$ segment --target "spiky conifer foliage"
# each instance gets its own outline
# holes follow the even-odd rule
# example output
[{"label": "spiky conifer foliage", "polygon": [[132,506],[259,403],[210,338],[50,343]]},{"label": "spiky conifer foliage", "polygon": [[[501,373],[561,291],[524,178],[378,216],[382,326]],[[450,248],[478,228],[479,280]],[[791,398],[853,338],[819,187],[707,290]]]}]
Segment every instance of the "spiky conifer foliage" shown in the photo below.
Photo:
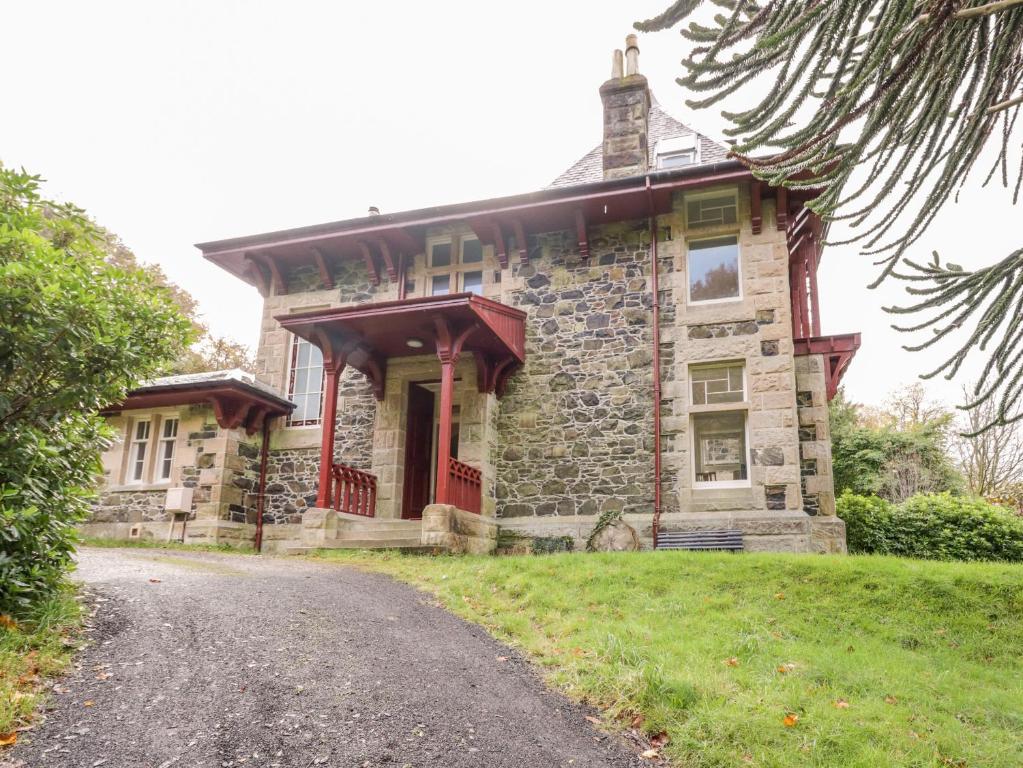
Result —
[{"label": "spiky conifer foliage", "polygon": [[[898,331],[932,331],[927,339],[906,349],[928,348],[961,330],[960,345],[944,363],[924,376],[954,376],[974,349],[987,353],[986,366],[976,385],[972,405],[998,398],[995,424],[1023,419],[1023,248],[986,268],[968,271],[935,257],[928,263],[905,258],[947,200],[956,195],[984,154],[984,184],[997,176],[1017,204],[1023,180],[1023,159],[1013,159],[1021,143],[1017,120],[1023,98],[1023,0],[709,0],[721,9],[710,26],[691,21],[680,33],[694,44],[683,63],[688,73],[677,81],[688,91],[703,96],[686,101],[693,109],[714,106],[760,77],[769,83],[760,102],[748,110],[722,112],[733,125],[725,132],[738,140],[732,152],[762,179],[791,188],[820,190],[808,205],[828,221],[847,221],[865,253],[875,256],[881,271],[872,287],[891,276],[908,281],[909,306],[885,308],[894,313],[922,315]],[[691,17],[707,0],[679,0],[658,17],[635,24],[643,32],[669,28]]]}]

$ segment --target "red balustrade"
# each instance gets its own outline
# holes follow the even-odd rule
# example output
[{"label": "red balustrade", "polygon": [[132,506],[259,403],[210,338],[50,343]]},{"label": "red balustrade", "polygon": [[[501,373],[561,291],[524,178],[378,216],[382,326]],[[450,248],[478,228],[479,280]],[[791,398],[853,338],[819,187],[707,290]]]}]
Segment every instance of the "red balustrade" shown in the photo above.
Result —
[{"label": "red balustrade", "polygon": [[477,514],[481,513],[481,493],[482,487],[480,470],[452,458],[449,460],[448,503],[461,509]]},{"label": "red balustrade", "polygon": [[338,511],[356,515],[371,517],[375,516],[375,510],[377,487],[377,480],[375,475],[340,464],[334,464],[332,468],[333,486],[333,508]]}]

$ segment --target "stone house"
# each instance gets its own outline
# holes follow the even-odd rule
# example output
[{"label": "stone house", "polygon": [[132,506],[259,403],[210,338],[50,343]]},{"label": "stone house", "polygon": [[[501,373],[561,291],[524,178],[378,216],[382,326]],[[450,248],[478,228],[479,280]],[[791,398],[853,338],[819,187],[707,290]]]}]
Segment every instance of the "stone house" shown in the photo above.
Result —
[{"label": "stone house", "polygon": [[[153,399],[152,387],[189,391],[190,381],[152,382],[110,412],[125,438],[106,455],[107,485],[89,527],[115,535],[179,535],[189,540],[259,541],[265,547],[340,546],[422,546],[492,550],[497,529],[529,539],[564,536],[584,542],[600,516],[620,516],[649,548],[674,531],[739,531],[746,550],[844,551],[844,526],[835,514],[826,405],[859,344],[859,334],[821,336],[816,274],[822,248],[823,224],[803,204],[810,195],[758,182],[718,144],[675,120],[655,101],[638,67],[638,48],[632,35],[599,92],[604,106],[603,141],[544,189],[521,195],[355,219],[199,244],[203,256],[258,290],[264,306],[254,379],[235,372],[212,374],[190,395]],[[160,427],[178,419],[169,476],[156,466],[169,439]],[[233,397],[210,398],[208,388],[230,379]]]}]

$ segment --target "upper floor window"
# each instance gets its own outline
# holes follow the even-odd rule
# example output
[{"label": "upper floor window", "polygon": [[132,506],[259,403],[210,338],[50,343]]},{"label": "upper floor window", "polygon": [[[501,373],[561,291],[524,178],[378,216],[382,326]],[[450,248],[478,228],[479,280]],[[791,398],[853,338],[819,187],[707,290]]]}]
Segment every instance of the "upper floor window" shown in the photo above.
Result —
[{"label": "upper floor window", "polygon": [[144,479],[147,454],[150,439],[151,421],[147,419],[140,419],[134,422],[128,462],[128,481],[132,483],[141,483]]},{"label": "upper floor window", "polygon": [[427,278],[426,288],[428,295],[445,295],[458,292],[482,293],[483,279],[483,245],[477,238],[470,236],[431,242],[428,249]]},{"label": "upper floor window", "polygon": [[703,240],[691,241],[688,245],[687,271],[688,275],[689,303],[725,301],[741,298],[740,261],[737,237],[731,236]]},{"label": "upper floor window", "polygon": [[722,226],[736,225],[738,220],[738,193],[735,189],[727,191],[704,193],[685,195],[686,228]]},{"label": "upper floor window", "polygon": [[322,353],[318,348],[306,340],[294,335],[292,345],[288,397],[297,406],[288,418],[288,424],[292,426],[312,425],[319,424],[321,420],[324,383],[324,371]]},{"label": "upper floor window", "polygon": [[691,401],[693,405],[702,405],[743,402],[745,398],[744,365],[740,363],[730,363],[726,364],[692,367],[690,376],[691,386]]},{"label": "upper floor window", "polygon": [[170,480],[173,466],[173,461],[178,430],[178,418],[165,418],[162,423],[160,443],[159,442],[157,480]]}]

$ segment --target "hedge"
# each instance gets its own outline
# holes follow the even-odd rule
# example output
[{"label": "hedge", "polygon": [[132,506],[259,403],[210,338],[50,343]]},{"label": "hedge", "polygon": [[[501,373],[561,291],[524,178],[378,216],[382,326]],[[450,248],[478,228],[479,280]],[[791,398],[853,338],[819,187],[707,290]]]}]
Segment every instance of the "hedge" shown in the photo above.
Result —
[{"label": "hedge", "polygon": [[945,560],[982,560],[1023,561],[1023,519],[1007,510],[982,500],[944,494],[918,494],[897,505],[877,497],[857,495],[847,491],[838,498],[837,511],[846,524],[849,551],[853,553],[883,554],[915,558]]}]

